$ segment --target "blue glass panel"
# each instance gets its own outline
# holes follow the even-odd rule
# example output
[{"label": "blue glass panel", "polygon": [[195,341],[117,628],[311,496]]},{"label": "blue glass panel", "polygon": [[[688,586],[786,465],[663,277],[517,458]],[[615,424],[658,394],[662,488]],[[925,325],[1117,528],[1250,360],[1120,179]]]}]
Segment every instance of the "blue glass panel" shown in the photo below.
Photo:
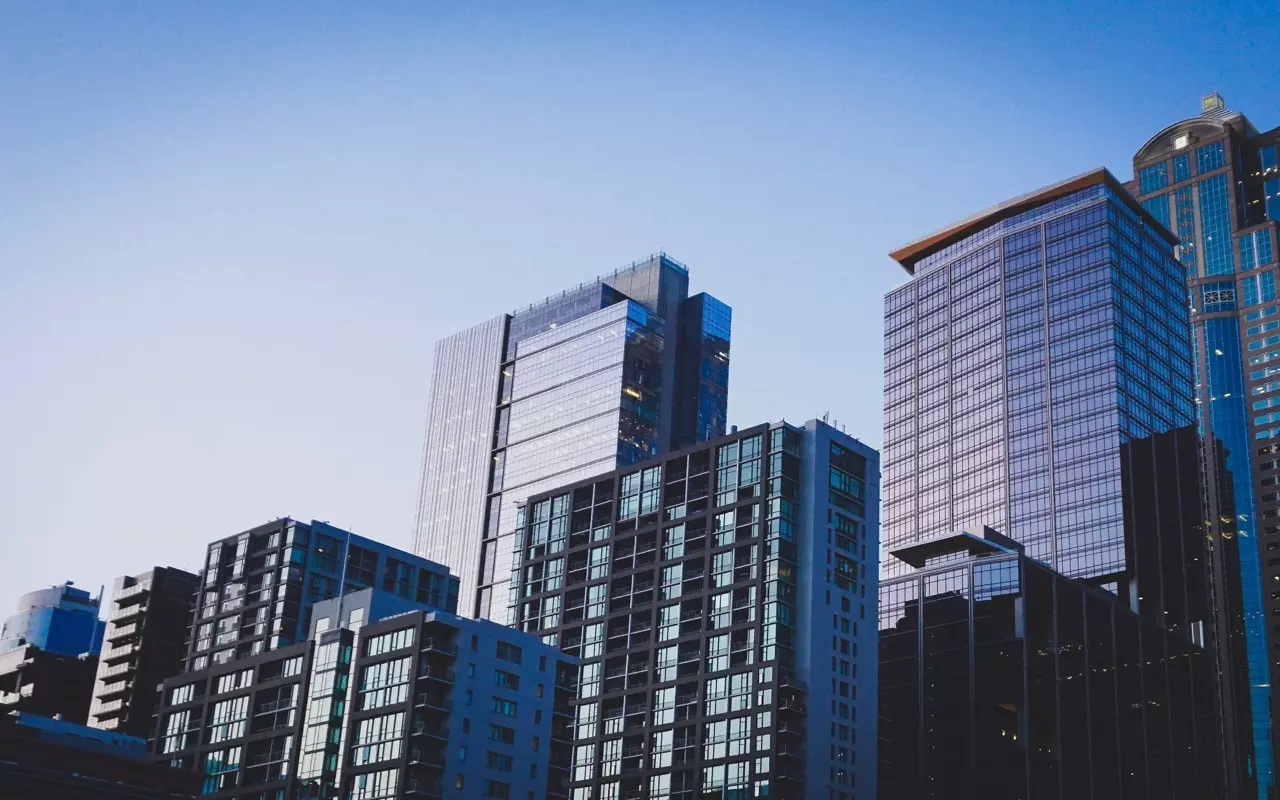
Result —
[{"label": "blue glass panel", "polygon": [[1241,271],[1247,271],[1256,268],[1257,264],[1252,236],[1247,235],[1240,238],[1238,243],[1239,249]]},{"label": "blue glass panel", "polygon": [[1260,230],[1243,236],[1238,240],[1241,270],[1246,271],[1271,263],[1273,258],[1270,232],[1266,230]]},{"label": "blue glass panel", "polygon": [[1231,227],[1229,208],[1227,174],[1223,173],[1198,182],[1204,270],[1204,276],[1230,274],[1234,272],[1231,249]]},{"label": "blue glass panel", "polygon": [[1142,168],[1139,173],[1140,193],[1144,195],[1163,188],[1168,185],[1168,175],[1167,162],[1163,162]]},{"label": "blue glass panel", "polygon": [[1224,141],[1220,140],[1211,144],[1200,147],[1196,150],[1198,174],[1202,174],[1225,166],[1225,152]]},{"label": "blue glass panel", "polygon": [[1190,163],[1189,154],[1184,153],[1175,157],[1173,161],[1174,167],[1174,181],[1179,182],[1187,180],[1191,177],[1190,170]]},{"label": "blue glass panel", "polygon": [[1252,276],[1246,277],[1241,283],[1243,304],[1247,307],[1275,299],[1275,271],[1268,271]]},{"label": "blue glass panel", "polygon": [[1262,171],[1264,175],[1271,173],[1277,170],[1277,154],[1275,146],[1267,146],[1259,149],[1259,157]]},{"label": "blue glass panel", "polygon": [[[1252,452],[1248,435],[1239,327],[1233,318],[1220,318],[1203,321],[1207,358],[1208,407],[1210,424],[1226,450],[1226,465],[1232,476],[1248,476],[1252,474],[1251,458]],[[1271,780],[1269,715],[1270,711],[1270,685],[1259,555],[1253,514],[1241,512],[1237,518],[1237,540],[1240,565],[1240,582],[1245,624],[1245,641],[1254,726],[1254,743],[1258,758],[1257,770],[1260,783]],[[1253,485],[1251,480],[1237,479],[1230,482],[1237,509],[1254,509]]]},{"label": "blue glass panel", "polygon": [[1167,228],[1173,228],[1170,224],[1169,194],[1161,194],[1143,201],[1141,201],[1144,208]]},{"label": "blue glass panel", "polygon": [[1280,221],[1280,178],[1271,178],[1264,181],[1264,192],[1267,216],[1268,220],[1275,220]]}]

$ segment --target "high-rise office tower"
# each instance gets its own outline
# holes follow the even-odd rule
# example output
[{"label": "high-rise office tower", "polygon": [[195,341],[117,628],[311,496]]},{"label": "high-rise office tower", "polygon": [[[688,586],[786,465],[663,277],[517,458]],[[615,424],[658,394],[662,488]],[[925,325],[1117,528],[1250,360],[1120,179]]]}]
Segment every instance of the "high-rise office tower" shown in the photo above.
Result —
[{"label": "high-rise office tower", "polygon": [[89,709],[97,666],[97,655],[86,653],[75,655],[46,651],[34,644],[26,644],[0,654],[0,714],[25,713],[48,717],[58,716],[62,719],[79,724],[84,724]]},{"label": "high-rise office tower", "polygon": [[205,564],[200,576],[199,596],[191,626],[185,671],[196,671],[291,645],[307,638],[312,607],[317,602],[362,588],[379,587],[401,597],[450,611],[457,610],[457,580],[446,567],[319,521],[309,523],[283,518],[209,544]]},{"label": "high-rise office tower", "polygon": [[1136,204],[1109,171],[1099,169],[1005,203],[892,253],[913,279],[886,296],[883,575],[905,574],[911,568],[886,554],[906,544],[984,524],[1023,544],[1027,554],[1066,575],[1103,585],[1149,617],[1182,628],[1205,620],[1202,597],[1184,598],[1170,587],[1197,586],[1181,544],[1200,521],[1199,487],[1170,465],[1196,463],[1195,437],[1162,435],[1193,427],[1191,342],[1181,277],[1172,256],[1170,235]]},{"label": "high-rise office tower", "polygon": [[115,582],[94,691],[94,698],[89,710],[89,726],[146,739],[152,734],[159,697],[155,689],[163,680],[181,672],[199,577],[180,569],[158,567],[136,576],[121,576]]},{"label": "high-rise office tower", "polygon": [[1272,722],[1280,696],[1271,689],[1280,672],[1280,596],[1273,591],[1280,578],[1280,445],[1280,330],[1276,292],[1276,230],[1280,217],[1280,127],[1260,134],[1243,114],[1227,111],[1220,95],[1203,97],[1200,115],[1171,124],[1149,139],[1133,157],[1134,181],[1129,187],[1145,209],[1177,236],[1194,328],[1197,420],[1204,438],[1204,471],[1219,638],[1228,749],[1244,797],[1273,798],[1275,791],[1275,739]]},{"label": "high-rise office tower", "polygon": [[783,800],[875,798],[876,709],[875,611],[879,457],[876,451],[820,421],[766,424],[532,496],[520,511],[516,626],[582,659],[576,699],[571,789],[574,800],[768,797]]},{"label": "high-rise office tower", "polygon": [[706,293],[689,297],[687,268],[660,253],[626,268],[441,340],[436,346],[417,513],[414,552],[449,566],[461,578],[460,607],[465,614],[506,622],[516,504],[534,494],[722,434],[725,428],[731,310]]},{"label": "high-rise office tower", "polygon": [[[881,749],[895,758],[897,779],[927,781],[895,795],[971,796],[989,753],[1002,748],[1011,787],[1028,783],[1030,796],[1096,797],[1167,796],[1166,787],[1209,791],[1219,772],[1211,763],[1194,776],[1178,769],[1181,759],[1214,759],[1216,726],[1184,716],[1172,740],[1169,691],[1191,692],[1201,705],[1215,686],[1195,683],[1180,669],[1205,640],[1209,609],[1194,410],[1191,334],[1175,238],[1105,170],[1097,170],[1003,203],[891,254],[913,278],[885,298],[884,554],[881,562],[883,591],[924,592],[922,657],[891,673],[928,690],[915,706],[891,702],[881,710],[892,726],[926,729],[917,739]],[[997,591],[967,572],[969,561],[993,549],[956,531],[997,530],[1016,555],[1008,596],[1062,576],[1062,607],[1041,598],[1019,612],[1048,615],[1031,646],[1051,649],[1054,665],[1028,677],[1030,697],[999,698],[964,679],[943,681],[944,661],[929,660],[930,651],[964,646],[969,634],[929,632],[930,625],[961,622],[978,637],[996,635],[969,599]],[[1077,632],[1071,628],[1088,595],[1108,600],[1103,616],[1120,631],[1150,630],[1141,648],[1106,656],[1115,634],[1099,630],[1088,694],[1075,695]],[[1118,723],[1121,737],[1141,733],[1141,743],[1127,742],[1123,771],[1106,770],[1089,743]],[[931,719],[948,709],[977,709],[953,720],[972,746],[966,751],[930,738]],[[882,633],[910,631],[921,613],[907,598],[882,595],[882,607],[902,611],[881,620]],[[1137,718],[1116,718],[1138,695],[1123,680],[1144,673]],[[886,644],[882,642],[882,701],[890,690]],[[1031,631],[1015,627],[1014,638],[1025,642]],[[1004,717],[981,703],[1003,703]],[[994,739],[1015,736],[1012,751]],[[986,710],[1003,724],[984,724]],[[1050,569],[1028,571],[1036,561]]]}]

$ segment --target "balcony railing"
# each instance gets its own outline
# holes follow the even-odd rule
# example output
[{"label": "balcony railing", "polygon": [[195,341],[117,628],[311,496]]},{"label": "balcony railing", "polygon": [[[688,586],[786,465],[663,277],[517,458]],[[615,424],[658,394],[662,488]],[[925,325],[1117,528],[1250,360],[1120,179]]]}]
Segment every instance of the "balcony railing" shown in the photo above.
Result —
[{"label": "balcony railing", "polygon": [[255,715],[273,712],[284,709],[296,708],[297,704],[294,699],[288,698],[274,701],[270,701],[260,704],[258,708],[254,710]]},{"label": "balcony railing", "polygon": [[119,712],[123,710],[124,704],[123,698],[116,700],[98,704],[95,708],[91,709],[92,715],[99,717],[116,716]]},{"label": "balcony railing", "polygon": [[411,777],[406,783],[404,790],[406,797],[424,798],[427,800],[437,800],[443,797],[444,788],[442,783],[437,781],[429,781],[413,778]]},{"label": "balcony railing", "polygon": [[131,598],[149,592],[152,584],[148,581],[139,583],[124,589],[114,597],[117,603],[123,600]]},{"label": "balcony railing", "polygon": [[249,755],[245,760],[245,766],[254,766],[267,763],[285,761],[288,755],[284,750],[280,752],[268,752]]},{"label": "balcony railing", "polygon": [[126,694],[132,687],[132,681],[124,680],[114,683],[103,683],[101,689],[97,695],[97,699],[101,700]]},{"label": "balcony railing", "polygon": [[455,675],[453,670],[449,669],[431,669],[428,665],[424,665],[418,672],[417,677],[421,679],[430,679],[448,683],[453,683]]},{"label": "balcony railing", "polygon": [[415,698],[415,706],[423,706],[450,711],[452,707],[452,702],[450,697],[438,696],[425,693],[420,693]]},{"label": "balcony railing", "polygon": [[437,640],[432,637],[428,637],[423,640],[421,650],[425,652],[437,652],[456,656],[458,651],[456,645],[450,643],[444,640]]},{"label": "balcony railing", "polygon": [[107,641],[113,642],[129,638],[138,634],[142,631],[143,627],[141,621],[127,623],[123,625],[118,624],[109,630],[106,636]]},{"label": "balcony railing", "polygon": [[136,664],[127,660],[126,662],[109,667],[99,674],[99,679],[107,679],[112,677],[130,672],[136,669]]},{"label": "balcony railing", "polygon": [[127,658],[133,655],[137,649],[136,645],[130,644],[115,647],[107,651],[102,654],[102,660],[107,663],[111,663],[117,661]]},{"label": "balcony railing", "polygon": [[18,703],[22,698],[31,696],[34,692],[34,684],[29,684],[22,686],[17,692],[0,692],[0,705],[10,705]]},{"label": "balcony railing", "polygon": [[445,760],[443,754],[427,753],[412,753],[409,758],[409,765],[434,770],[443,770],[445,766]]},{"label": "balcony railing", "polygon": [[116,609],[110,614],[109,621],[116,622],[135,617],[142,616],[146,610],[146,603],[139,603]]},{"label": "balcony railing", "polygon": [[447,740],[449,736],[449,730],[447,726],[439,725],[428,725],[420,724],[412,727],[411,731],[411,735],[418,736],[422,736]]}]

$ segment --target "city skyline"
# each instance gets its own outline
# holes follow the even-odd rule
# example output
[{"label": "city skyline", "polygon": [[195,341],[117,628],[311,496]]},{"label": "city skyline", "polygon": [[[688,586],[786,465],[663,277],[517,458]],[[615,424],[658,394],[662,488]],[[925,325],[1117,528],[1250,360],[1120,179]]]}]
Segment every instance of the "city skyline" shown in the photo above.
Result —
[{"label": "city skyline", "polygon": [[1280,73],[1266,58],[1280,43],[1280,9],[1102,2],[1023,8],[1001,0],[883,4],[525,6],[261,6],[235,0],[215,6],[120,7],[40,4],[5,11],[0,39],[0,511],[7,511],[0,614],[0,742],[26,741],[31,759],[0,764],[0,791],[159,794],[127,777],[131,764],[210,800],[398,800],[411,797],[558,800],[1043,797],[1274,800],[1280,668],[1280,148]]},{"label": "city skyline", "polygon": [[[699,286],[721,293],[738,317],[730,423],[831,415],[872,446],[879,444],[878,353],[852,345],[880,313],[874,299],[901,279],[884,254],[922,229],[970,210],[952,186],[970,188],[981,205],[1102,163],[1125,180],[1131,153],[1159,127],[1194,112],[1200,95],[1216,89],[1263,128],[1279,118],[1258,46],[1236,53],[1234,32],[1247,24],[1254,45],[1273,34],[1253,10],[1229,9],[1210,27],[1196,9],[1106,9],[1108,30],[1083,44],[993,33],[979,14],[938,7],[907,24],[880,11],[809,8],[787,19],[765,9],[742,9],[727,23],[708,12],[599,12],[576,21],[557,13],[498,21],[471,13],[394,19],[402,32],[376,51],[367,46],[394,16],[358,21],[321,12],[305,24],[262,10],[246,29],[205,9],[106,17],[45,8],[6,28],[0,95],[17,123],[3,128],[0,258],[0,358],[11,380],[0,396],[0,506],[9,511],[12,547],[31,556],[0,568],[11,594],[72,579],[90,591],[157,563],[193,570],[192,546],[282,515],[319,518],[398,547],[410,546],[431,343],[452,331],[660,247],[695,266]],[[1154,54],[1180,42],[1221,60],[1171,65]],[[1037,24],[1075,29],[1100,15],[1042,9]],[[803,345],[790,381],[768,380],[782,345]],[[1044,47],[1074,63],[1104,53],[1076,72],[1048,68]],[[920,48],[908,71],[891,56],[904,45]],[[140,564],[118,542],[155,551]],[[645,113],[680,124],[635,125]],[[849,336],[829,336],[832,320],[848,324]],[[866,126],[870,115],[898,120],[894,126]],[[785,336],[768,333],[770,321],[785,320]],[[43,543],[65,542],[56,562]],[[866,292],[826,291],[856,281]],[[643,188],[664,186],[656,203]]]}]

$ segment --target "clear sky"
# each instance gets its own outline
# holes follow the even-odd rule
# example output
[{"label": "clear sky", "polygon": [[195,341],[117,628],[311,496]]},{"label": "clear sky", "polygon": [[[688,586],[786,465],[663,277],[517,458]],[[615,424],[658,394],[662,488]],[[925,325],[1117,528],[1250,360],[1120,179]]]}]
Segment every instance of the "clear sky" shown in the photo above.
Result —
[{"label": "clear sky", "polygon": [[1198,112],[1199,95],[1216,89],[1264,130],[1280,123],[1280,16],[1273,3],[787,3],[0,3],[0,521],[0,613],[23,591],[68,579],[90,588],[157,564],[197,568],[204,543],[282,515],[320,519],[393,544],[409,547],[433,344],[438,338],[661,249],[690,266],[694,291],[711,291],[735,308],[729,420],[740,425],[829,414],[870,444],[880,444],[882,294],[906,277],[885,253],[987,205],[1102,164],[1128,180],[1132,153],[1162,126]]}]

